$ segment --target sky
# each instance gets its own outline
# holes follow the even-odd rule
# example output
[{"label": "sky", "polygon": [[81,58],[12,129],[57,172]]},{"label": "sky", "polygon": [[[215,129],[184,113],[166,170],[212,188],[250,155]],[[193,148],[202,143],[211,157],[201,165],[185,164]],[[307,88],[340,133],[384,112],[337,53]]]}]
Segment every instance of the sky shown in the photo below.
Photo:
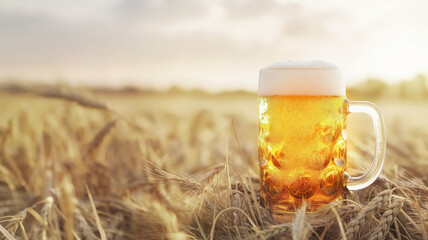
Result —
[{"label": "sky", "polygon": [[10,1],[0,0],[0,79],[54,83],[60,81],[75,85],[120,87],[129,85],[163,89],[173,85],[185,88],[201,88],[211,91],[239,89],[257,90],[258,70],[276,61],[321,59],[332,62],[340,67],[349,86],[369,78],[379,78],[391,82],[413,77],[417,73],[428,74],[428,0],[378,0],[374,1],[364,0],[353,1],[341,0],[281,0],[138,0],[14,0]]}]

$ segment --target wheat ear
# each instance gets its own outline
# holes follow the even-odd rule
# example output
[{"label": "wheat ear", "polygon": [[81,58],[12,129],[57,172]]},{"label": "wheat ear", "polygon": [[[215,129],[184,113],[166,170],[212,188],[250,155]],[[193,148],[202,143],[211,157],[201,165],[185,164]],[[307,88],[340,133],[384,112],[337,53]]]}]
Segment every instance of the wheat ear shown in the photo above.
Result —
[{"label": "wheat ear", "polygon": [[361,228],[372,215],[380,210],[380,208],[390,201],[389,199],[390,199],[391,190],[386,190],[384,191],[379,193],[376,198],[375,198],[371,201],[370,202],[367,207],[363,209],[357,217],[349,223],[348,228],[346,232],[347,239],[354,239],[356,234],[360,231]]},{"label": "wheat ear", "polygon": [[389,205],[389,209],[384,212],[381,218],[380,222],[373,231],[373,233],[371,237],[370,236],[370,240],[378,240],[385,239],[386,235],[390,232],[389,231],[390,226],[397,215],[400,211],[402,209],[404,200],[398,200]]}]

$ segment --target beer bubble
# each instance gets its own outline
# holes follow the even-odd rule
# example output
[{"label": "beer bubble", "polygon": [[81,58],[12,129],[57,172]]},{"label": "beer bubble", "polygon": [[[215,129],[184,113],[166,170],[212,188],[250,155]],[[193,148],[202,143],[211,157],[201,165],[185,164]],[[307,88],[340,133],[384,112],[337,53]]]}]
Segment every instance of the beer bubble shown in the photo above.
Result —
[{"label": "beer bubble", "polygon": [[343,119],[340,117],[338,117],[334,119],[325,119],[320,122],[319,127],[320,130],[322,135],[322,139],[324,143],[329,144],[335,141],[339,137],[340,137],[343,126]]},{"label": "beer bubble", "polygon": [[263,186],[265,191],[270,194],[274,194],[272,195],[279,193],[281,190],[276,187],[268,182],[264,182]]},{"label": "beer bubble", "polygon": [[259,98],[259,118],[260,118],[267,112],[268,104],[266,100],[267,99]]},{"label": "beer bubble", "polygon": [[346,129],[343,129],[342,132],[342,137],[346,142],[347,138],[347,134]]},{"label": "beer bubble", "polygon": [[334,146],[332,154],[333,159],[337,166],[341,167],[345,165],[346,161],[346,144],[345,140],[341,137],[340,137]]},{"label": "beer bubble", "polygon": [[266,143],[261,137],[259,140],[258,155],[259,159],[259,163],[261,167],[265,167],[267,163],[270,159],[271,157],[270,152],[264,150],[266,147]]},{"label": "beer bubble", "polygon": [[280,175],[280,170],[279,170],[274,167],[270,165],[271,166],[269,166],[262,171],[264,171],[263,178],[263,187],[267,193],[272,194],[276,194],[283,190],[282,189],[284,184]]},{"label": "beer bubble", "polygon": [[283,166],[283,158],[284,160],[283,147],[284,143],[282,142],[275,144],[270,144],[268,147],[270,160],[273,164],[275,167],[280,168]]},{"label": "beer bubble", "polygon": [[345,97],[343,104],[342,108],[343,106],[343,113],[348,114],[349,112],[349,99],[348,101]]},{"label": "beer bubble", "polygon": [[259,158],[259,163],[260,167],[265,167],[267,162],[267,160],[263,158]]},{"label": "beer bubble", "polygon": [[348,173],[344,172],[344,178],[346,181],[350,179],[350,175]]},{"label": "beer bubble", "polygon": [[311,152],[313,157],[311,161],[308,161],[308,168],[320,171],[321,170],[328,166],[328,165],[330,162],[331,148],[327,145],[322,147],[321,148]]},{"label": "beer bubble", "polygon": [[333,166],[328,166],[330,167],[325,168],[321,174],[320,185],[321,190],[324,195],[331,196],[337,194],[340,189],[342,185],[342,176],[341,172],[337,168]]},{"label": "beer bubble", "polygon": [[267,159],[263,151],[263,146],[264,148],[265,144],[264,140],[260,139],[259,143],[258,152],[259,163],[261,167],[264,167],[266,164],[268,160]]},{"label": "beer bubble", "polygon": [[296,198],[302,198],[307,199],[311,197],[315,192],[315,186],[313,183],[311,173],[303,168],[298,168],[294,170],[287,176],[291,179],[291,183],[289,186],[289,191],[290,195]]},{"label": "beer bubble", "polygon": [[330,119],[326,119],[321,121],[319,126],[323,139],[324,142],[331,142],[333,139],[333,125]]},{"label": "beer bubble", "polygon": [[345,159],[337,158],[336,159],[335,157],[334,162],[338,167],[343,167],[345,164]]}]

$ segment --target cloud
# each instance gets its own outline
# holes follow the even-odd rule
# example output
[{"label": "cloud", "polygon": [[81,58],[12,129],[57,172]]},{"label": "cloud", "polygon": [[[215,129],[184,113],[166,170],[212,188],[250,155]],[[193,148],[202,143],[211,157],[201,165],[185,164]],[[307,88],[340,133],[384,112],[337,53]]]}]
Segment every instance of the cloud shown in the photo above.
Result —
[{"label": "cloud", "polygon": [[[373,73],[385,76],[398,75],[423,69],[428,51],[425,41],[428,35],[422,6],[428,5],[421,2],[416,6],[384,1],[374,4],[364,0],[360,3],[345,4],[339,1],[330,3],[277,1],[226,1],[222,0],[206,1],[177,0],[171,1],[103,0],[90,2],[87,8],[82,8],[84,0],[64,1],[41,0],[37,3],[29,0],[4,2],[0,8],[0,77],[10,76],[31,79],[36,77],[50,79],[62,76],[72,82],[91,82],[102,84],[118,84],[125,79],[141,79],[142,83],[163,86],[173,83],[189,86],[208,86],[222,84],[226,86],[246,86],[257,81],[258,68],[278,60],[319,58],[336,62],[350,78],[361,78]],[[406,70],[399,71],[399,61],[392,61],[394,53],[408,58]]]},{"label": "cloud", "polygon": [[252,18],[252,19],[269,14],[276,11],[280,6],[279,4],[272,0],[258,1],[260,0],[238,1],[226,1],[228,0],[220,2],[225,11],[225,15],[226,19],[231,20],[240,20]]},{"label": "cloud", "polygon": [[[233,82],[239,85],[251,78],[254,83],[259,68],[273,61],[314,55],[319,52],[313,44],[333,38],[328,28],[329,20],[337,15],[331,11],[318,12],[300,4],[278,4],[271,1],[262,6],[255,1],[230,4],[221,2],[204,4],[187,1],[161,2],[124,0],[110,8],[103,8],[105,13],[103,18],[91,18],[87,16],[86,21],[71,21],[57,17],[48,11],[26,12],[0,11],[0,23],[7,23],[0,31],[3,41],[0,47],[0,64],[9,68],[0,70],[0,76],[17,75],[26,78],[37,75],[49,78],[59,75],[72,81],[106,79],[115,82],[125,79],[141,79],[152,84],[163,82],[180,82],[185,85],[205,84],[209,86],[211,81],[222,81],[229,85]],[[311,17],[306,17],[309,12]]]},{"label": "cloud", "polygon": [[349,16],[340,9],[330,8],[319,8],[316,6],[308,4],[307,5],[298,3],[289,3],[280,5],[277,8],[283,24],[282,30],[285,35],[289,37],[312,39],[319,41],[322,38],[329,38],[331,39],[341,35],[337,30],[344,28],[345,26],[352,27],[352,23],[349,18]]},{"label": "cloud", "polygon": [[182,0],[167,1],[159,0],[123,0],[118,3],[114,9],[114,11],[119,19],[126,21],[130,24],[141,24],[146,25],[161,24],[174,25],[183,21],[191,21],[201,17],[208,13],[208,7],[202,1]]}]

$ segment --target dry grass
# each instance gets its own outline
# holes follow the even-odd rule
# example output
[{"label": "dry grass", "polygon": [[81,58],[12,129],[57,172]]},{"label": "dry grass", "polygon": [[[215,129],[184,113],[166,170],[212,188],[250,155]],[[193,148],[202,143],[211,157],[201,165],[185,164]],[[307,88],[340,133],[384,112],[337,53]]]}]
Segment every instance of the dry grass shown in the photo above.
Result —
[{"label": "dry grass", "polygon": [[[368,189],[347,193],[343,201],[331,203],[315,213],[307,213],[300,208],[291,222],[282,223],[273,218],[269,212],[260,205],[256,146],[257,126],[255,96],[241,95],[213,96],[171,95],[153,94],[144,96],[136,95],[97,95],[56,92],[42,93],[22,93],[15,95],[5,93],[0,96],[2,111],[0,118],[0,235],[2,239],[338,239],[427,239],[428,225],[428,167],[428,131],[424,126],[428,114],[425,103],[405,103],[384,106],[388,127],[388,151],[384,174]],[[366,127],[349,129],[353,144],[349,150],[349,161],[356,167],[366,166],[371,155],[374,141]]]}]

